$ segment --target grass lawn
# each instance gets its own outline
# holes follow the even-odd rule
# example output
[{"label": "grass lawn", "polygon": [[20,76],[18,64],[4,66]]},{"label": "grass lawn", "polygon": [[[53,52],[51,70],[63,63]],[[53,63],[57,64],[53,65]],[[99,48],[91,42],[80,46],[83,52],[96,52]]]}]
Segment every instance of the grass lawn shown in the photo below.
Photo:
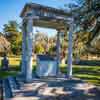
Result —
[{"label": "grass lawn", "polygon": [[18,72],[16,71],[9,71],[3,72],[5,71],[0,71],[0,78],[5,78],[9,76],[16,76]]},{"label": "grass lawn", "polygon": [[[100,66],[87,66],[77,65],[73,65],[73,76],[84,80],[90,83],[100,86]],[[19,70],[20,69],[19,64],[20,66],[20,58],[9,58],[9,66],[16,71],[1,72],[3,71],[0,72],[0,78],[4,78],[9,76],[10,75],[11,75],[15,76]],[[60,68],[61,72],[65,73],[66,74],[67,74],[67,70],[66,66],[68,65],[61,65]],[[36,63],[33,63],[33,67],[35,71]]]},{"label": "grass lawn", "polygon": [[[100,66],[87,66],[77,65],[73,65],[73,76],[84,80],[90,83],[100,86]],[[64,66],[66,65],[60,67],[60,68],[63,73],[67,73],[67,69],[66,71],[67,68]]]}]

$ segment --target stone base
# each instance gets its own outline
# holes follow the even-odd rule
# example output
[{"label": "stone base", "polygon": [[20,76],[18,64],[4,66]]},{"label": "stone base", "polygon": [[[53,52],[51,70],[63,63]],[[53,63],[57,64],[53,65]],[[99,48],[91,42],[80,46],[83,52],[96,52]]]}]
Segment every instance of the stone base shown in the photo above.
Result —
[{"label": "stone base", "polygon": [[[13,91],[13,98],[8,99],[11,100],[19,100],[17,99],[22,100],[88,100],[90,97],[90,95],[89,95],[91,90],[95,89],[97,88],[93,85],[86,83],[81,80],[73,78],[74,79],[69,80],[65,78],[46,78],[42,79],[34,78],[32,82],[30,83],[25,83],[18,77],[16,78],[19,84],[20,84],[20,88],[18,89],[16,89],[13,87],[15,83],[10,81],[11,86]],[[96,98],[100,95],[95,94],[95,96],[93,98]],[[98,99],[92,99],[95,100],[100,100]],[[84,99],[81,98],[86,98]],[[91,96],[92,97],[92,94]]]}]

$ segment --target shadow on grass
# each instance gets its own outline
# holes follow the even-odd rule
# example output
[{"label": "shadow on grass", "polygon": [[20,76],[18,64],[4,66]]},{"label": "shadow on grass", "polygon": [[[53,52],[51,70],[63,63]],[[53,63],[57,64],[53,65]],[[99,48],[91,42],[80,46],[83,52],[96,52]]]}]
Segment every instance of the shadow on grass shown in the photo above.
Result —
[{"label": "shadow on grass", "polygon": [[[86,66],[88,67],[84,66],[86,67],[81,66],[83,67],[79,66],[74,66],[73,69],[73,76],[74,76],[81,79],[96,85],[100,86],[100,67],[98,66]],[[67,73],[67,68],[65,67],[61,67],[60,69],[62,73]]]},{"label": "shadow on grass", "polygon": [[[18,65],[14,65],[12,66],[9,67],[9,70],[4,71],[2,70],[0,70],[0,78],[5,78],[9,76],[16,76],[18,73],[19,72],[21,71],[21,67]],[[34,73],[36,69],[36,65],[33,65],[33,73]]]},{"label": "shadow on grass", "polygon": [[16,71],[0,71],[0,78],[5,78],[9,76],[16,76],[18,72]]},{"label": "shadow on grass", "polygon": [[[84,65],[88,66],[86,65],[91,66],[98,66],[96,65],[100,66],[100,60],[80,60],[80,62],[76,65],[83,65],[86,66]],[[76,63],[74,62],[73,62],[74,64]]]}]

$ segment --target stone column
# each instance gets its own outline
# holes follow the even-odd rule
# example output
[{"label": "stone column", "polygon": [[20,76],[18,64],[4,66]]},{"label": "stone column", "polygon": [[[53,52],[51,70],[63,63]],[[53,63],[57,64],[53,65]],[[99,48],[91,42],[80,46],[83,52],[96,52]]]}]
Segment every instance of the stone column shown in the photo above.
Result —
[{"label": "stone column", "polygon": [[34,57],[32,57],[33,43],[33,32],[32,34],[33,30],[33,20],[32,19],[28,19],[27,24],[27,41],[26,39],[27,43],[27,54],[26,52],[27,56],[27,62],[26,75],[26,82],[31,82],[32,80],[32,58]]},{"label": "stone column", "polygon": [[70,22],[68,36],[68,78],[71,78],[72,76],[72,53],[73,49],[72,51],[73,43],[72,37],[73,29],[73,24],[74,23]]},{"label": "stone column", "polygon": [[25,76],[26,70],[26,25],[24,24],[26,24],[23,20],[22,25],[22,60],[21,69],[21,73],[24,77]]},{"label": "stone column", "polygon": [[60,45],[60,30],[58,30],[57,35],[57,41],[56,45],[57,49],[56,51],[57,55],[57,68],[58,66],[57,75],[59,73],[59,69],[60,59],[60,48],[61,50]]}]

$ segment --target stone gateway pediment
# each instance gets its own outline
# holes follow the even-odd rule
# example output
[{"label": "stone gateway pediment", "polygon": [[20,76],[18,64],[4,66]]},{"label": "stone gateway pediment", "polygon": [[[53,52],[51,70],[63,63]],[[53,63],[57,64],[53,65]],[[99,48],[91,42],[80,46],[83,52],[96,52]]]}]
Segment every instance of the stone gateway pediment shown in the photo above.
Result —
[{"label": "stone gateway pediment", "polygon": [[53,28],[57,28],[55,29],[60,28],[64,28],[67,17],[71,15],[63,10],[50,7],[41,5],[40,4],[30,3],[29,3],[25,5],[20,15],[22,18],[26,18],[31,17],[34,19],[34,24],[33,22],[34,26],[41,26],[39,27],[43,26],[41,27]]}]

